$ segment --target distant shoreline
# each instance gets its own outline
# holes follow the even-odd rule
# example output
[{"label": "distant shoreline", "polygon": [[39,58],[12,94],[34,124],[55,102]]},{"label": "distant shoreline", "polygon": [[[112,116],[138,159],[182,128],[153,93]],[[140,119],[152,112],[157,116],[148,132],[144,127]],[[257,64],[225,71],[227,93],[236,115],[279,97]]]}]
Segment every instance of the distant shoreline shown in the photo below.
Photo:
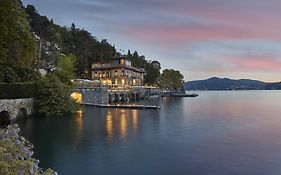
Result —
[{"label": "distant shoreline", "polygon": [[281,82],[269,83],[264,82],[256,80],[244,79],[236,80],[227,78],[223,78],[213,77],[205,80],[201,80],[191,81],[185,82],[185,90],[222,90],[226,91],[241,90],[281,90]]}]

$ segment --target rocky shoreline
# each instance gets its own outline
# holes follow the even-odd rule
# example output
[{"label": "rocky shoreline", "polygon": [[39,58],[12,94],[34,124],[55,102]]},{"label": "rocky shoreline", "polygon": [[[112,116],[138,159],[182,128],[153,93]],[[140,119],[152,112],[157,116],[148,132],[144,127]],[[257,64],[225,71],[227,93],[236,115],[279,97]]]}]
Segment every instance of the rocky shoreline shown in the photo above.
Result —
[{"label": "rocky shoreline", "polygon": [[23,175],[27,174],[32,175],[57,175],[58,173],[50,169],[43,171],[43,169],[39,167],[39,160],[36,159],[32,157],[34,153],[33,150],[33,145],[27,140],[23,137],[19,135],[20,127],[19,129],[18,125],[14,124],[15,125],[10,125],[5,128],[0,129],[0,173],[1,175],[12,174]]}]

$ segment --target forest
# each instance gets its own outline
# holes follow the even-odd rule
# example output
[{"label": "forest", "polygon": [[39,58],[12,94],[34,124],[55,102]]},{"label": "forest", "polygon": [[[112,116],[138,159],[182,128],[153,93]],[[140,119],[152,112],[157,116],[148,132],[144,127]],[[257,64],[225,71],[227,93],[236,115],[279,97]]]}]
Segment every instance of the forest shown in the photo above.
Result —
[{"label": "forest", "polygon": [[[41,62],[39,64],[43,66],[51,67],[57,63],[58,57],[62,54],[71,54],[75,56],[77,60],[76,69],[76,76],[79,78],[90,78],[90,74],[91,64],[97,61],[106,61],[110,60],[114,56],[120,56],[121,54],[117,52],[115,46],[107,42],[107,39],[103,39],[99,42],[95,36],[94,36],[86,30],[76,27],[73,22],[70,27],[64,26],[63,27],[54,23],[52,19],[49,19],[45,16],[41,16],[37,11],[34,6],[28,4],[25,9],[27,14],[28,14],[30,26],[33,33],[37,36],[39,45]],[[129,49],[128,52],[125,56],[132,60],[134,66],[139,68],[143,68],[146,70],[145,83],[150,85],[157,84],[160,76],[160,71],[161,67],[158,61],[147,61],[144,55],[139,55],[137,51],[133,51],[132,55]]]}]

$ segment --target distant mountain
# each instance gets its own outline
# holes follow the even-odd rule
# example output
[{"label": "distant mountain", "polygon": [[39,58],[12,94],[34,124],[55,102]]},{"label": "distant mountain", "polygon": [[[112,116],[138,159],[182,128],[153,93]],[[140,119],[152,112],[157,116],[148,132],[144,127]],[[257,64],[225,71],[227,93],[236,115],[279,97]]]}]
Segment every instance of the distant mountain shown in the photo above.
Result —
[{"label": "distant mountain", "polygon": [[[269,88],[273,89],[277,86],[275,84],[271,83],[266,83],[261,81],[246,79],[232,80],[234,79],[222,78],[214,77],[205,80],[189,81],[185,83],[185,89],[188,90],[259,90]],[[280,88],[281,90],[281,85]]]},{"label": "distant mountain", "polygon": [[265,89],[268,90],[281,90],[281,82],[277,82],[275,83],[270,83],[266,84]]}]

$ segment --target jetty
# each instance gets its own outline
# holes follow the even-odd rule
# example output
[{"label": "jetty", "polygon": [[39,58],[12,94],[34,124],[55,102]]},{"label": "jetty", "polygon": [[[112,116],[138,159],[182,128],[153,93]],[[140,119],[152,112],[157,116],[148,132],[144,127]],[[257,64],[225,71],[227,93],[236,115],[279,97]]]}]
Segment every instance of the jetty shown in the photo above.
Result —
[{"label": "jetty", "polygon": [[171,97],[196,97],[199,95],[195,93],[189,94],[182,94],[178,93],[180,94],[172,94]]},{"label": "jetty", "polygon": [[160,109],[160,106],[143,105],[137,105],[125,104],[119,105],[121,104],[104,104],[88,103],[82,103],[82,105],[92,106],[102,108],[116,108],[131,109],[156,109],[156,110]]}]

